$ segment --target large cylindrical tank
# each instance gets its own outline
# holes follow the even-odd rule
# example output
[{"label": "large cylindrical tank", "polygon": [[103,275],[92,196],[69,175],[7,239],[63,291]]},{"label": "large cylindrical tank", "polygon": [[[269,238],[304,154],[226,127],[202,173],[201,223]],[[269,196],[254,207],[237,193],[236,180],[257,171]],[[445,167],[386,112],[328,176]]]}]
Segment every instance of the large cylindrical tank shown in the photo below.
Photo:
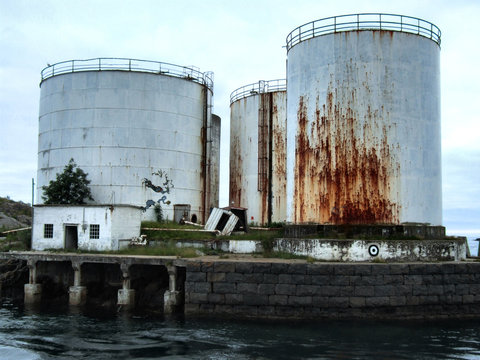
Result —
[{"label": "large cylindrical tank", "polygon": [[286,90],[285,79],[279,80],[262,81],[244,86],[231,93],[230,118],[230,206],[247,208],[249,220],[256,224],[266,224],[274,222],[284,222],[286,218],[285,198],[286,182]]},{"label": "large cylindrical tank", "polygon": [[416,18],[383,14],[360,14],[334,17],[315,21],[301,26],[290,33],[287,38],[288,63],[287,68],[287,219],[294,223],[368,224],[375,223],[428,223],[441,226],[442,218],[440,103],[440,78],[439,74],[440,30],[433,24]]},{"label": "large cylindrical tank", "polygon": [[41,200],[42,186],[48,185],[72,158],[88,175],[94,202],[98,204],[128,204],[147,208],[144,218],[153,218],[153,204],[158,203],[162,206],[164,218],[173,219],[173,204],[191,204],[191,215],[199,221],[204,221],[211,206],[218,206],[218,192],[211,192],[211,184],[218,184],[218,170],[212,172],[212,166],[218,166],[218,146],[213,150],[210,144],[218,144],[220,139],[214,140],[210,137],[220,133],[211,127],[220,127],[219,118],[212,122],[211,105],[213,83],[211,75],[202,73],[196,69],[158,62],[127,59],[102,58],[98,59],[66,61],[45,68],[42,73],[39,119],[38,184],[38,199]]}]

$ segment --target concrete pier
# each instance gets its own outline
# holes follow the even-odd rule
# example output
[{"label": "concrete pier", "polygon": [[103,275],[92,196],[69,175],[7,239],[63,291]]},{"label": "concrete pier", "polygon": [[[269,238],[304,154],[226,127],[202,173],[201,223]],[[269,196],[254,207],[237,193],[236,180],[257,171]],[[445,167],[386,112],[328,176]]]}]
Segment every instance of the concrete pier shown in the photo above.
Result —
[{"label": "concrete pier", "polygon": [[86,304],[87,294],[87,290],[86,286],[81,285],[81,262],[72,262],[72,267],[74,271],[74,285],[69,288],[69,304],[72,306],[80,306]]},{"label": "concrete pier", "polygon": [[29,269],[29,283],[24,285],[24,300],[25,304],[34,304],[39,303],[41,299],[42,289],[42,285],[36,283],[37,274],[37,270],[36,261],[33,259],[27,259],[27,265]]},{"label": "concrete pier", "polygon": [[[138,292],[143,298],[143,305],[148,308],[149,302],[145,303],[145,288],[142,284],[142,275],[139,275],[139,271],[149,271],[150,267],[159,274],[157,277],[147,276],[150,280],[159,283],[152,287],[160,291],[166,282],[168,282],[167,299],[167,311],[171,312],[176,310],[180,304],[182,309],[184,296],[177,283],[177,267],[185,267],[185,261],[172,256],[161,257],[108,255],[102,254],[65,254],[34,251],[36,252],[6,253],[0,253],[0,259],[26,260],[29,271],[29,278],[28,283],[24,284],[24,304],[35,304],[52,294],[47,294],[42,285],[48,278],[56,287],[56,291],[65,287],[68,297],[68,304],[74,307],[86,304],[90,298],[95,303],[105,304],[109,302],[120,305],[123,310],[130,309],[136,306]],[[102,287],[111,288],[117,286],[117,278],[119,274],[121,281],[121,287],[117,292],[116,297],[97,299]],[[90,294],[87,290],[87,285],[92,284],[92,280],[96,281],[95,290]],[[168,268],[168,279],[161,275],[160,267]],[[143,286],[137,289],[132,288],[132,275],[136,286]],[[69,261],[71,265],[72,272],[68,274]],[[162,291],[160,297],[166,295]],[[132,265],[135,269],[132,274]],[[42,272],[39,278],[38,271]],[[55,268],[56,263],[59,267]]]},{"label": "concrete pier", "polygon": [[183,299],[181,295],[180,291],[177,290],[177,266],[168,266],[167,268],[169,276],[169,290],[165,291],[164,298],[164,313],[169,314],[174,313],[183,302]]},{"label": "concrete pier", "polygon": [[123,281],[122,285],[122,289],[118,289],[118,296],[117,305],[121,305],[123,309],[127,310],[133,308],[135,305],[135,290],[131,289],[130,274],[129,264],[122,263],[121,266]]},{"label": "concrete pier", "polygon": [[40,284],[25,284],[24,287],[24,303],[27,304],[36,304],[40,302],[41,300],[42,289],[42,285]]}]

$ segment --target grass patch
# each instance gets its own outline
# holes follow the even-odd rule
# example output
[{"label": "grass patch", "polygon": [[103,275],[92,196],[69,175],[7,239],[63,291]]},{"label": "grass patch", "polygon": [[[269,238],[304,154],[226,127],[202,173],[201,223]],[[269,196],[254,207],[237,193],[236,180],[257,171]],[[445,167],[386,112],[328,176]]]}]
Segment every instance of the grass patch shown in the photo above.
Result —
[{"label": "grass patch", "polygon": [[315,262],[315,260],[312,256],[298,255],[282,251],[273,251],[267,252],[269,251],[264,251],[262,254],[264,258],[274,258],[290,260],[296,260],[294,259],[302,260],[306,260],[306,261],[311,263]]},{"label": "grass patch", "polygon": [[[149,221],[147,222],[142,222],[142,234],[147,235],[147,239],[151,241],[159,240],[164,241],[193,240],[193,241],[198,240],[254,240],[267,241],[276,238],[283,237],[283,230],[270,231],[266,230],[253,230],[246,233],[233,234],[229,236],[216,236],[213,232],[193,231],[180,231],[183,230],[202,230],[204,229],[191,225],[181,225],[174,222],[155,222]],[[166,230],[149,230],[153,228],[164,229]],[[174,230],[170,232],[168,229]]]},{"label": "grass patch", "polygon": [[222,240],[260,240],[260,241],[283,237],[283,230],[275,230],[277,231],[269,230],[252,230],[247,233],[235,234],[230,235],[232,236],[218,236],[217,239]]},{"label": "grass patch", "polygon": [[166,241],[191,240],[193,241],[198,240],[202,241],[215,239],[215,234],[206,232],[180,231],[172,231],[164,230],[166,231],[151,230],[147,230],[143,229],[141,233],[147,235],[147,239],[150,241]]},{"label": "grass patch", "polygon": [[201,250],[205,255],[214,256],[218,256],[222,257],[223,256],[227,256],[231,254],[232,253],[226,252],[220,249],[202,248]]},{"label": "grass patch", "polygon": [[168,242],[163,242],[154,246],[142,246],[128,247],[120,250],[112,251],[101,251],[77,249],[45,249],[49,252],[60,253],[75,253],[84,254],[82,253],[95,254],[120,255],[131,255],[154,256],[175,256],[179,258],[190,258],[197,257],[200,255],[194,247],[177,247],[175,242],[170,241]]},{"label": "grass patch", "polygon": [[193,229],[198,230],[202,229],[203,231],[203,227],[196,226],[187,224],[182,225],[177,223],[173,221],[164,221],[160,222],[150,221],[144,221],[140,224],[142,228],[151,228],[172,229]]},{"label": "grass patch", "polygon": [[196,249],[191,247],[177,247],[174,242],[165,242],[167,243],[162,243],[155,246],[147,246],[131,247],[119,250],[113,253],[121,255],[136,255],[159,256],[174,256],[182,258],[191,258],[198,257],[199,255]]},{"label": "grass patch", "polygon": [[[143,234],[147,235],[147,239],[150,241],[163,241],[194,240],[211,240],[216,238],[214,233],[199,231],[181,231],[184,230],[203,230],[203,228],[192,225],[181,225],[172,221],[168,222],[143,221],[141,225]],[[153,230],[154,228],[159,229],[166,229],[164,230]]]}]

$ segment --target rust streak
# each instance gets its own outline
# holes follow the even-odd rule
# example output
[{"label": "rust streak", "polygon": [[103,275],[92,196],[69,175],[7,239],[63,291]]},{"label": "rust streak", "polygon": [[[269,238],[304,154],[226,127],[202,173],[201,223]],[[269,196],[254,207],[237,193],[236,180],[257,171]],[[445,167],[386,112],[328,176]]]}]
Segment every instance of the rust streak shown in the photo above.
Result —
[{"label": "rust streak", "polygon": [[242,198],[242,187],[243,161],[242,156],[240,150],[241,150],[240,141],[238,136],[233,136],[231,143],[230,177],[229,196],[230,204],[228,205],[238,207],[243,206],[244,202]]},{"label": "rust streak", "polygon": [[[383,112],[383,108],[374,110],[368,105],[364,118],[360,118],[355,109],[355,90],[348,94],[337,94],[337,87],[333,92],[330,85],[325,104],[321,104],[317,97],[314,119],[308,119],[306,101],[302,95],[299,99],[297,118],[298,128],[296,138],[296,159],[293,221],[297,223],[314,222],[318,223],[351,224],[398,223],[399,209],[392,194],[391,183],[398,176],[399,166],[391,152],[388,141],[388,130],[383,119],[387,115]],[[337,101],[340,97],[343,101]]]}]

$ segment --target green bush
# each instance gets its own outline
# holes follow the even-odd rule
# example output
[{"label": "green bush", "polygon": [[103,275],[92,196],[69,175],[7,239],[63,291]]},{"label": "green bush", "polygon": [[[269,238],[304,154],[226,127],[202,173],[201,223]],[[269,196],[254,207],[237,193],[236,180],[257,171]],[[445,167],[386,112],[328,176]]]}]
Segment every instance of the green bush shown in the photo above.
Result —
[{"label": "green bush", "polygon": [[93,200],[89,186],[90,182],[87,178],[88,174],[78,167],[73,158],[72,158],[64,168],[64,172],[56,174],[56,179],[49,182],[48,186],[42,186],[43,193],[42,198],[45,204],[85,204],[85,200]]},{"label": "green bush", "polygon": [[158,203],[156,204],[155,205],[154,210],[157,222],[159,223],[163,223],[164,222],[163,211],[163,210],[160,204]]}]

